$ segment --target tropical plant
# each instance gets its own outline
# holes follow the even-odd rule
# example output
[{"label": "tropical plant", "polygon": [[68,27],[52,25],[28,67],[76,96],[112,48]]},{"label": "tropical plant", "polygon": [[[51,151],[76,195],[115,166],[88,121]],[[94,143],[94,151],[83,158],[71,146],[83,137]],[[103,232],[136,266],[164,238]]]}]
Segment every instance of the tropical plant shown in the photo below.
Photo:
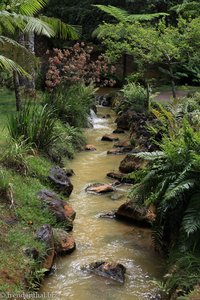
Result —
[{"label": "tropical plant", "polygon": [[75,84],[66,89],[65,85],[59,87],[52,93],[46,94],[46,98],[45,100],[48,104],[53,106],[56,116],[64,122],[68,122],[72,126],[79,127],[83,127],[87,126],[87,118],[89,114],[92,105],[94,94],[96,90],[92,84],[87,86],[81,83]]},{"label": "tropical plant", "polygon": [[124,100],[122,101],[123,109],[127,109],[130,108],[136,111],[137,112],[141,112],[145,111],[146,108],[147,110],[147,93],[146,89],[141,86],[140,84],[133,83],[129,82],[131,83],[126,84],[121,91],[123,92],[124,96]]},{"label": "tropical plant", "polygon": [[[21,0],[17,3],[11,0],[0,6],[0,34],[8,33],[15,39],[19,41],[19,43],[2,35],[0,37],[1,48],[0,57],[0,68],[9,71],[13,71],[13,75],[16,99],[17,110],[19,110],[21,105],[18,74],[23,74],[29,78],[26,80],[28,88],[35,89],[34,78],[34,69],[36,60],[34,56],[34,34],[43,35],[50,37],[57,35],[61,38],[77,38],[77,33],[72,27],[55,18],[51,19],[43,16],[37,18],[33,16],[41,10],[45,6],[47,2],[46,0]],[[28,38],[28,43],[25,43],[25,33]],[[27,44],[28,51],[25,46]],[[28,74],[32,74],[29,77]],[[29,62],[27,63],[28,58]]]},{"label": "tropical plant", "polygon": [[37,103],[32,103],[30,102],[25,104],[19,112],[10,116],[8,124],[8,129],[11,137],[16,141],[20,139],[25,143],[29,144],[32,147],[42,150],[46,150],[51,146],[57,141],[58,137],[55,131],[56,121],[54,116],[54,112],[51,108],[46,105],[43,107]]},{"label": "tropical plant", "polygon": [[154,204],[157,209],[157,216],[154,225],[154,241],[157,248],[165,249],[169,249],[176,244],[183,246],[188,250],[194,251],[200,247],[199,243],[196,237],[200,232],[200,221],[198,209],[200,195],[199,190],[200,182],[199,178],[200,166],[200,141],[199,134],[192,129],[188,122],[184,121],[183,129],[179,129],[179,131],[175,137],[165,137],[160,145],[161,151],[149,153],[141,153],[136,156],[150,161],[149,172],[139,184],[132,189],[131,194],[131,198],[142,205],[147,205]]}]

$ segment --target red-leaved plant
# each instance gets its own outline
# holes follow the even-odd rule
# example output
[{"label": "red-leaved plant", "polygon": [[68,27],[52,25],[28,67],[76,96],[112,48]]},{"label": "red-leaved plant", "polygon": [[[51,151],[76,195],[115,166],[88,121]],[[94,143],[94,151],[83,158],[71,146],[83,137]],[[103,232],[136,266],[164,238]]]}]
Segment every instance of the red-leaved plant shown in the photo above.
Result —
[{"label": "red-leaved plant", "polygon": [[110,75],[114,74],[115,68],[114,66],[110,65],[108,61],[104,55],[100,55],[96,61],[91,60],[91,54],[93,50],[93,47],[85,45],[82,41],[81,43],[77,43],[72,47],[66,50],[56,49],[53,50],[54,54],[53,56],[49,58],[49,68],[46,75],[46,80],[45,82],[48,90],[52,91],[56,87],[60,85],[60,83],[72,84],[78,82],[83,82],[87,84],[93,83],[99,86],[114,86],[116,82],[114,79],[109,79]]}]

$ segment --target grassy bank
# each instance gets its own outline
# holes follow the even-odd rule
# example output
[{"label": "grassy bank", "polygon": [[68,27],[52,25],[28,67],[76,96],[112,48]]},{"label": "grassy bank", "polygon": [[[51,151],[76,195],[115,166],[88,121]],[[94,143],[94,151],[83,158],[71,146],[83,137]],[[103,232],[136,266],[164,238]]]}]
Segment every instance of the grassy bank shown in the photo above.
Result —
[{"label": "grassy bank", "polygon": [[[12,142],[7,128],[8,118],[15,113],[15,101],[12,92],[5,90],[0,90],[0,156],[1,160],[0,167],[0,238],[1,242],[0,249],[0,293],[12,293],[19,294],[28,289],[32,290],[38,287],[45,270],[42,267],[42,262],[47,250],[44,244],[36,240],[36,232],[43,224],[48,224],[54,227],[62,227],[62,224],[57,224],[56,219],[42,204],[40,200],[38,200],[37,195],[40,190],[48,189],[53,190],[48,179],[49,171],[52,165],[55,164],[52,160],[52,156],[47,156],[45,151],[31,151],[24,154],[17,150],[18,144]],[[62,162],[66,165],[68,159],[73,156],[77,149],[80,149],[85,141],[80,130],[72,127],[63,125],[57,120],[57,129],[67,136],[67,140],[59,141],[57,147],[56,151],[60,151],[64,146],[66,151],[63,153]],[[20,169],[15,167],[16,156],[18,159],[20,154],[26,167],[25,175]],[[28,248],[37,249],[39,255],[36,259],[26,254]],[[5,153],[9,153],[9,163],[5,163]],[[67,200],[60,195],[63,200]],[[15,151],[12,152],[12,146]]]}]

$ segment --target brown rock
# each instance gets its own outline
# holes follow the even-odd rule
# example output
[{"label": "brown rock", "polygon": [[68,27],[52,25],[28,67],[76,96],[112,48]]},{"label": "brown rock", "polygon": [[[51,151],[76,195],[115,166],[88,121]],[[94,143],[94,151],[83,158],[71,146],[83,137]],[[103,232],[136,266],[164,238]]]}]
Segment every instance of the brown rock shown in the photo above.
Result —
[{"label": "brown rock", "polygon": [[115,143],[114,146],[114,147],[119,148],[124,147],[128,147],[128,146],[133,148],[133,146],[131,146],[129,141],[119,141]]},{"label": "brown rock", "polygon": [[110,150],[107,151],[107,154],[110,155],[118,155],[122,154],[121,155],[129,153],[134,153],[137,151],[133,151],[133,147],[131,146],[125,146],[127,147],[122,147],[114,148]]},{"label": "brown rock", "polygon": [[43,190],[38,193],[38,198],[42,201],[43,201],[45,205],[49,210],[56,218],[58,222],[61,222],[65,224],[66,231],[67,230],[72,230],[73,226],[73,220],[75,219],[76,213],[70,205],[66,202],[57,197],[58,196],[54,193],[47,190]]},{"label": "brown rock", "polygon": [[120,134],[124,133],[124,130],[119,128],[118,128],[114,130],[113,133],[114,134]]},{"label": "brown rock", "polygon": [[114,219],[115,217],[115,212],[113,211],[108,211],[110,212],[101,213],[97,216],[100,218]]},{"label": "brown rock", "polygon": [[121,181],[124,175],[125,174],[123,174],[119,172],[109,172],[108,174],[107,172],[107,177],[115,179]]},{"label": "brown rock", "polygon": [[52,183],[53,183],[54,187],[68,197],[69,197],[73,189],[73,186],[70,180],[67,175],[67,172],[63,169],[59,167],[53,167],[52,169],[51,167],[49,178]]},{"label": "brown rock", "polygon": [[107,172],[107,177],[111,178],[116,179],[120,182],[123,183],[132,184],[136,183],[134,181],[134,179],[130,178],[126,178],[124,174],[119,172],[109,172],[108,174]]},{"label": "brown rock", "polygon": [[120,139],[114,135],[110,134],[105,134],[102,138],[101,140],[104,141],[109,141],[114,142],[112,141],[117,141]]},{"label": "brown rock", "polygon": [[129,110],[123,113],[117,118],[115,122],[117,123],[117,128],[123,129],[124,130],[128,130],[130,129],[132,120],[133,120],[136,113],[133,111]]},{"label": "brown rock", "polygon": [[97,184],[93,184],[89,186],[86,188],[86,192],[91,193],[98,194],[102,194],[107,193],[115,191],[114,190],[113,186],[111,184],[107,184],[95,183]]},{"label": "brown rock", "polygon": [[86,269],[90,271],[90,272],[116,281],[122,283],[124,283],[125,279],[125,275],[126,269],[122,264],[110,262],[105,262],[101,261],[99,262],[91,263]]},{"label": "brown rock", "polygon": [[87,144],[85,147],[85,150],[90,151],[96,151],[97,150],[94,145]]},{"label": "brown rock", "polygon": [[148,208],[139,206],[134,203],[133,204],[132,200],[121,205],[116,212],[116,217],[120,219],[124,219],[128,221],[132,221],[132,222],[146,227],[147,226],[149,227],[155,219],[156,218],[155,211],[152,207]]},{"label": "brown rock", "polygon": [[55,247],[55,251],[57,255],[59,254],[61,255],[68,254],[74,251],[76,247],[75,241],[73,237],[65,231],[61,229],[57,228],[55,228],[53,229],[54,243]]},{"label": "brown rock", "polygon": [[128,154],[121,162],[119,167],[119,171],[123,173],[130,173],[139,169],[140,169],[141,165],[143,161],[143,160],[130,154]]}]

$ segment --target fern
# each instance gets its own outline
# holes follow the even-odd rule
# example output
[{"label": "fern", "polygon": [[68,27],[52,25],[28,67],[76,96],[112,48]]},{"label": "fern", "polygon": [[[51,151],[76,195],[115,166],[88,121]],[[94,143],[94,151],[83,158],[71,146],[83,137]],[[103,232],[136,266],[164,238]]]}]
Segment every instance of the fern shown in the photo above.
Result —
[{"label": "fern", "polygon": [[188,237],[192,234],[198,231],[199,233],[200,229],[200,193],[196,194],[194,194],[191,198],[187,209],[185,212],[182,223],[182,228],[186,233]]}]

